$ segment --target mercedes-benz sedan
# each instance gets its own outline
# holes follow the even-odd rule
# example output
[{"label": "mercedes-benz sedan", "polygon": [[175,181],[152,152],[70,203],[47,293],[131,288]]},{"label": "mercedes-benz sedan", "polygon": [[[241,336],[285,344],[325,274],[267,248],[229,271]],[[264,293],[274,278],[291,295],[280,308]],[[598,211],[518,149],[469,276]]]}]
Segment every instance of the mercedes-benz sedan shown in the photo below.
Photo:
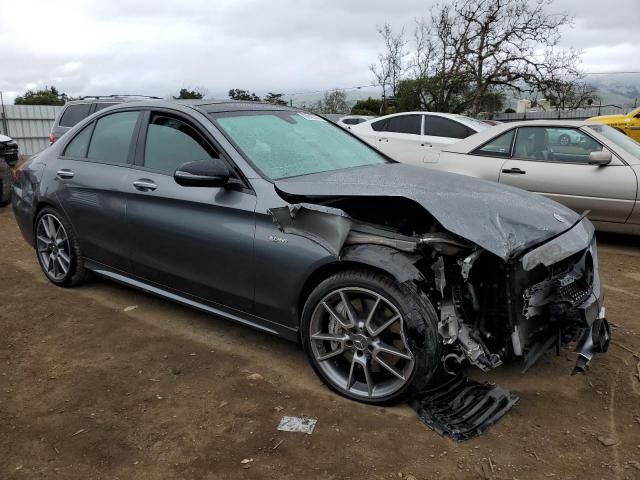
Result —
[{"label": "mercedes-benz sedan", "polygon": [[424,388],[440,368],[453,373],[469,363],[486,371],[509,359],[521,359],[527,369],[553,344],[578,341],[578,370],[586,370],[594,352],[607,350],[608,332],[600,286],[594,230],[589,220],[552,201],[521,190],[467,177],[399,164],[341,128],[317,116],[286,107],[246,102],[159,102],[145,101],[111,106],[81,121],[57,142],[17,170],[12,205],[24,237],[33,246],[44,275],[55,285],[70,287],[85,281],[92,273],[254,328],[301,342],[314,369],[329,386],[347,397],[370,403],[388,402]]}]

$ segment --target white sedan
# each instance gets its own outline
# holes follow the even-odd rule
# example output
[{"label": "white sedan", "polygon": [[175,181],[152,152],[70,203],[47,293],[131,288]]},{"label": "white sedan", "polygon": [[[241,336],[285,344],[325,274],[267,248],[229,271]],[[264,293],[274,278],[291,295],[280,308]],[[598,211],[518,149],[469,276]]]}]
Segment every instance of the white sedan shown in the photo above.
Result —
[{"label": "white sedan", "polygon": [[589,211],[589,217],[599,230],[640,234],[640,207],[638,193],[638,179],[640,175],[640,144],[611,127],[591,122],[569,121],[527,121],[501,124],[443,149],[436,154],[416,161],[406,163],[478,177],[542,194],[579,212]]},{"label": "white sedan", "polygon": [[463,115],[429,112],[405,112],[381,117],[351,126],[351,132],[397,161],[411,163],[420,162],[431,157],[443,147],[453,144],[478,132],[492,127],[485,123]]}]

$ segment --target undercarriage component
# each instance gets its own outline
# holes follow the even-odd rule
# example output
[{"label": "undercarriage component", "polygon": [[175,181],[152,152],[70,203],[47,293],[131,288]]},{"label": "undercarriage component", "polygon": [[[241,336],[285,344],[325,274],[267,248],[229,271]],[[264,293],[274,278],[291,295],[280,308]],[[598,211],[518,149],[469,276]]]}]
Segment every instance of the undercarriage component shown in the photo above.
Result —
[{"label": "undercarriage component", "polygon": [[578,373],[584,373],[588,370],[594,353],[603,353],[607,351],[611,338],[611,331],[609,323],[604,316],[604,312],[601,312],[601,317],[596,320],[590,327],[585,329],[582,336],[579,341],[576,349],[579,353],[572,375]]},{"label": "undercarriage component", "polygon": [[515,404],[520,399],[516,395],[496,385],[478,383],[467,378],[462,375],[458,375],[445,382],[424,391],[412,398],[410,404],[422,421],[433,430],[456,441],[464,441],[479,435],[502,418]]}]

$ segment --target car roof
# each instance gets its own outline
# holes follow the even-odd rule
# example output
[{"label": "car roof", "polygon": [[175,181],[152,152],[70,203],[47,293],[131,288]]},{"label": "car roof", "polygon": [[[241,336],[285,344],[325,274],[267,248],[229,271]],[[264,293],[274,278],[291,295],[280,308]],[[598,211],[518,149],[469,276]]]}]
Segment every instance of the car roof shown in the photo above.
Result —
[{"label": "car roof", "polygon": [[[161,99],[151,98],[147,99],[135,98],[131,98],[119,103],[126,103],[128,108],[135,107],[170,107],[178,105],[193,108],[199,110],[204,113],[213,113],[243,111],[293,111],[298,112],[302,110],[293,107],[277,105],[264,102],[260,102],[224,99],[220,100],[214,99]],[[109,110],[118,108],[118,106],[109,107]]]},{"label": "car roof", "polygon": [[520,121],[504,123],[492,126],[442,149],[445,151],[455,153],[467,153],[490,140],[509,130],[519,127],[553,127],[557,128],[562,127],[577,128],[597,123],[584,120],[580,121],[572,120],[531,120],[527,121]]},{"label": "car roof", "polygon": [[149,99],[162,100],[162,98],[158,97],[142,95],[110,95],[98,96],[89,95],[87,96],[83,96],[76,99],[67,101],[64,106],[76,104],[95,103],[111,103],[116,102],[118,103],[139,101],[143,99]]}]

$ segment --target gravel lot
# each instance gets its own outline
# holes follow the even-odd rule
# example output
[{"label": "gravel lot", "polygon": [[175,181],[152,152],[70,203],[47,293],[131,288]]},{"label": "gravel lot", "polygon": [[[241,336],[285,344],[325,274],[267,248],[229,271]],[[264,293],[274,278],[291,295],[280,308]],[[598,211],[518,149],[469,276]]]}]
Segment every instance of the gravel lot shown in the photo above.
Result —
[{"label": "gravel lot", "polygon": [[[480,437],[458,445],[424,427],[407,405],[387,408],[365,406],[334,395],[320,383],[306,363],[303,352],[294,344],[101,280],[69,291],[50,285],[41,274],[34,253],[22,239],[9,208],[0,209],[0,478],[111,479],[187,478],[192,479],[318,478],[323,479],[424,478],[567,479],[640,479],[640,355],[640,318],[640,241],[629,237],[601,237],[600,260],[610,320],[617,326],[609,353],[597,357],[588,375],[570,376],[575,354],[565,349],[558,358],[550,352],[524,377],[515,363],[479,378],[494,381],[520,394],[521,400],[503,420]],[[313,435],[278,432],[276,428],[282,415],[306,415],[319,419]]]}]

